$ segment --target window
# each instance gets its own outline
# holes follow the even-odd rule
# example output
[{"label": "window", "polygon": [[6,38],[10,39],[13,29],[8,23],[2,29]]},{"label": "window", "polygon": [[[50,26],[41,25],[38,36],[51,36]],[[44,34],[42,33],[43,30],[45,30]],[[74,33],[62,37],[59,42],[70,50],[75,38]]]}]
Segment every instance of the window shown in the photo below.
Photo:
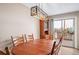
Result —
[{"label": "window", "polygon": [[54,20],[54,29],[61,29],[61,21],[60,20],[56,20],[55,22]]},{"label": "window", "polygon": [[68,19],[70,20],[65,20],[65,29],[69,28],[73,28],[73,19]]}]

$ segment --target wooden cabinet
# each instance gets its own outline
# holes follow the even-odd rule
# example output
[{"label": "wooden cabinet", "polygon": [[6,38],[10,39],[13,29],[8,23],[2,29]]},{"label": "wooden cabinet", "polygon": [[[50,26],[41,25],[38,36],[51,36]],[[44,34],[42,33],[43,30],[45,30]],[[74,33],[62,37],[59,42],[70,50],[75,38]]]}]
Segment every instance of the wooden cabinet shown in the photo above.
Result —
[{"label": "wooden cabinet", "polygon": [[49,21],[47,20],[40,20],[40,39],[51,39],[52,38],[49,32]]},{"label": "wooden cabinet", "polygon": [[40,39],[44,39],[45,37],[44,26],[44,20],[40,20]]}]

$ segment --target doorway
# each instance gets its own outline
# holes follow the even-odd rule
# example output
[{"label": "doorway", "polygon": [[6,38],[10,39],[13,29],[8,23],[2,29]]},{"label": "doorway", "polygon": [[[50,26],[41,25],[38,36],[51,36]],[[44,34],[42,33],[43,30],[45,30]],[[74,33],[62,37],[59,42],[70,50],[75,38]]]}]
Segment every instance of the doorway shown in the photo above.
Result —
[{"label": "doorway", "polygon": [[59,19],[53,20],[53,35],[54,33],[53,38],[54,39],[56,40],[60,38],[63,33],[64,35],[64,37],[63,44],[61,45],[69,47],[74,47],[75,43],[74,44],[75,38],[75,18],[70,18],[66,19]]}]

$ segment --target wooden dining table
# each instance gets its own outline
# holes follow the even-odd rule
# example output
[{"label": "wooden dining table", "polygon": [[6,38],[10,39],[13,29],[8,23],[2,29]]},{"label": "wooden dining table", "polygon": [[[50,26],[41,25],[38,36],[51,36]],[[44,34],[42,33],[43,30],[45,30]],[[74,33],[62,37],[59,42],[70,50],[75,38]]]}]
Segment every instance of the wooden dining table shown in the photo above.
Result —
[{"label": "wooden dining table", "polygon": [[51,51],[51,50],[53,46],[53,40],[41,39],[35,39],[37,40],[33,40],[23,43],[22,43],[12,48],[12,51],[11,49],[12,54],[17,55],[46,55],[52,52]]}]

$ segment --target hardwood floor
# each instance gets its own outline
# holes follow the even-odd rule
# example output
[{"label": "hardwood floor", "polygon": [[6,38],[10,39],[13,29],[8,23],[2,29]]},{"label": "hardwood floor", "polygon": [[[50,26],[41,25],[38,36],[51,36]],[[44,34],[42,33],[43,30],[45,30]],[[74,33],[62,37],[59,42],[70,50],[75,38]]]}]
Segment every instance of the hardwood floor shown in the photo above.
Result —
[{"label": "hardwood floor", "polygon": [[59,54],[60,55],[79,55],[79,50],[74,48],[65,47],[61,47]]}]

